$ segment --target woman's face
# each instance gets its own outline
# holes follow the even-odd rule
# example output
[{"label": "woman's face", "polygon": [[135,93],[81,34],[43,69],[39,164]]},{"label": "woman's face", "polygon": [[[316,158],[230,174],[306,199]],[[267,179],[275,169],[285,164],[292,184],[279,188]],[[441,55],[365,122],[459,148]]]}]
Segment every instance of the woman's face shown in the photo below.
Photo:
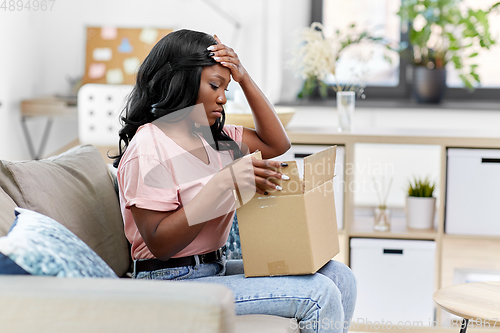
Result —
[{"label": "woman's face", "polygon": [[217,63],[216,65],[204,67],[202,71],[199,92],[196,104],[202,104],[204,108],[204,112],[202,112],[201,108],[195,108],[188,118],[198,123],[205,126],[212,126],[222,115],[223,106],[227,100],[225,95],[225,91],[231,79],[229,69]]}]

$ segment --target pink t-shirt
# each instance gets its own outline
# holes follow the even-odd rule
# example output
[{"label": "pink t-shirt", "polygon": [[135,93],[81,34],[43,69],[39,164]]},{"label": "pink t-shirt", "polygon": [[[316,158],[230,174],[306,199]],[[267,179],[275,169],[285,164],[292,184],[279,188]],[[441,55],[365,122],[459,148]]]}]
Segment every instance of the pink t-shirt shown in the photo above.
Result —
[{"label": "pink t-shirt", "polygon": [[[125,235],[132,246],[131,253],[133,259],[145,259],[154,258],[145,243],[135,223],[130,207],[134,205],[140,208],[157,211],[173,211],[187,204],[217,172],[234,160],[230,151],[216,151],[202,138],[209,161],[208,165],[179,146],[154,124],[149,123],[140,127],[131,141],[120,161],[117,172],[120,203],[124,223]],[[231,227],[234,211],[204,223],[204,227],[195,239],[185,248],[172,257],[182,257],[211,252],[223,246],[227,239]],[[242,134],[243,130],[242,126],[226,125],[223,131],[241,146]]]}]

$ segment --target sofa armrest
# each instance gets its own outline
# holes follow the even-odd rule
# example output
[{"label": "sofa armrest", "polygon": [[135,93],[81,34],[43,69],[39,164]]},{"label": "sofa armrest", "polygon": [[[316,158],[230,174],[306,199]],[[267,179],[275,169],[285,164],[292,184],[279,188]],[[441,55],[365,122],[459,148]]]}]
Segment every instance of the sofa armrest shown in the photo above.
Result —
[{"label": "sofa armrest", "polygon": [[235,315],[233,293],[227,288],[219,285],[190,282],[176,282],[123,279],[98,279],[94,278],[80,279],[33,276],[14,276],[2,275],[0,279],[0,320],[2,331],[13,332],[144,332],[152,331],[181,332],[217,332],[232,333],[234,329]]}]

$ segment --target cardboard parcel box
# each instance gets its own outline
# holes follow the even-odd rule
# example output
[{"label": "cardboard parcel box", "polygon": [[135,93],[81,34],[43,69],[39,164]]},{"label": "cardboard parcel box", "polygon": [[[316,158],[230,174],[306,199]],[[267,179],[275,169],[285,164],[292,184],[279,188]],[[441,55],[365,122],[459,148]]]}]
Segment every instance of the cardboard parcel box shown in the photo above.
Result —
[{"label": "cardboard parcel box", "polygon": [[256,194],[252,199],[237,210],[245,277],[312,274],[318,270],[339,252],[338,233],[334,200],[333,183],[336,152],[335,146],[304,158],[304,179],[300,180],[298,169],[295,161],[287,162],[289,167],[283,167],[279,171],[289,176],[290,180],[286,181],[280,180],[275,182],[284,189],[281,191],[271,191],[267,196]]}]

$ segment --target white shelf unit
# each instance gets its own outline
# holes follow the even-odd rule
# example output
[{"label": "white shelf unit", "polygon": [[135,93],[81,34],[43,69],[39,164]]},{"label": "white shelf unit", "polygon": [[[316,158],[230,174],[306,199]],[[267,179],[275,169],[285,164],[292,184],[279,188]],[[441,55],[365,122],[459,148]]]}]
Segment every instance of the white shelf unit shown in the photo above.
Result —
[{"label": "white shelf unit", "polygon": [[[445,218],[445,206],[447,174],[447,153],[449,148],[465,148],[500,149],[500,132],[485,130],[442,130],[436,129],[426,130],[385,128],[361,128],[349,133],[336,133],[336,127],[320,127],[308,125],[299,125],[287,127],[288,135],[293,145],[337,145],[345,147],[345,164],[355,164],[355,152],[357,144],[419,145],[439,146],[440,164],[437,196],[442,199],[437,202],[436,227],[428,230],[412,230],[407,228],[405,218],[401,217],[393,219],[391,231],[383,232],[374,232],[372,226],[374,221],[369,217],[359,217],[355,216],[354,194],[349,190],[349,186],[355,179],[355,174],[345,172],[344,215],[343,231],[339,233],[342,245],[341,252],[337,258],[349,265],[351,255],[350,240],[354,238],[417,240],[427,240],[434,241],[436,247],[433,273],[434,275],[434,290],[453,284],[453,276],[455,271],[460,268],[469,267],[481,270],[498,270],[500,266],[497,256],[486,249],[480,250],[467,251],[468,244],[487,243],[493,249],[500,249],[500,236],[478,236],[471,233],[458,236],[445,234],[444,230]],[[441,318],[441,310],[437,308],[437,318]],[[462,253],[461,257],[455,258],[455,253]],[[465,244],[463,249],[460,244]]]}]

